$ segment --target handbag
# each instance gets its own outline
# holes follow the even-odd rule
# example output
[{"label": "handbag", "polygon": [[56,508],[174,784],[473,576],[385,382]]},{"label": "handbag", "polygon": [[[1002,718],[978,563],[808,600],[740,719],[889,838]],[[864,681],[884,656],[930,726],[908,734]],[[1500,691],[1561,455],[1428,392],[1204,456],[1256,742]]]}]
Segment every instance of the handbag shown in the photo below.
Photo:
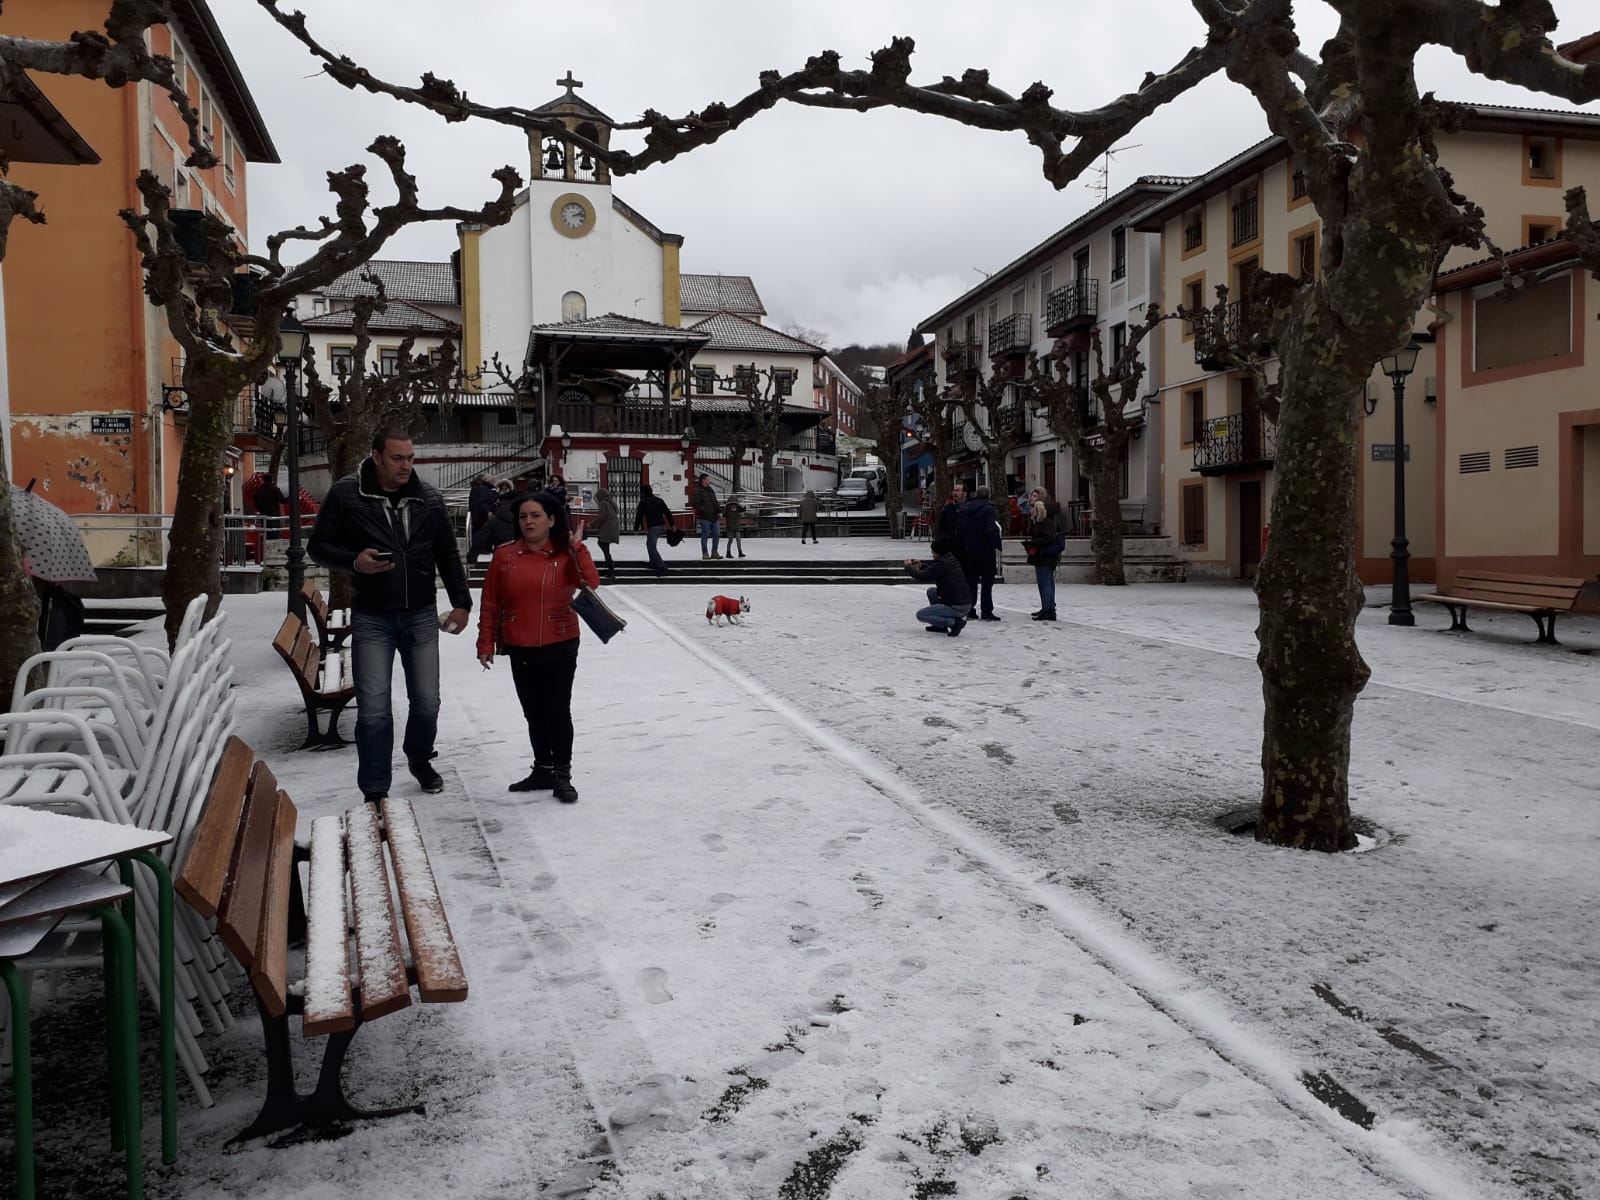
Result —
[{"label": "handbag", "polygon": [[681,530],[674,526],[668,528],[665,535],[665,539],[669,547],[676,547],[682,542],[684,534]]},{"label": "handbag", "polygon": [[582,582],[582,575],[578,568],[577,552],[575,544],[571,550],[575,570],[579,576],[578,593],[571,602],[571,607],[603,644],[607,643],[613,636],[626,629],[626,621],[607,605],[595,591]]}]

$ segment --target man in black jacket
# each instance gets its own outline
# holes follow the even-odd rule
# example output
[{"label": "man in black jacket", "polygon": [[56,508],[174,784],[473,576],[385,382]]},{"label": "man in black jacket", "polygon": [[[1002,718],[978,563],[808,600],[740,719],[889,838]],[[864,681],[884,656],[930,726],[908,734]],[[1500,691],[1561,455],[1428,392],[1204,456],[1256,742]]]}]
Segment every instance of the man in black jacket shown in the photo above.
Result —
[{"label": "man in black jacket", "polygon": [[[979,485],[973,498],[961,504],[957,516],[957,554],[963,566],[969,591],[981,597],[981,619],[985,621],[1000,621],[999,616],[994,612],[992,591],[997,573],[997,554],[1002,546],[997,515],[990,500],[988,488]],[[978,608],[967,613],[970,619],[979,615]]]},{"label": "man in black jacket", "polygon": [[358,787],[370,803],[386,798],[391,781],[393,738],[391,691],[394,655],[398,652],[405,675],[409,707],[402,747],[410,770],[425,792],[441,792],[444,783],[432,765],[440,699],[435,574],[441,575],[452,607],[441,628],[456,635],[466,628],[472,603],[457,544],[441,495],[415,475],[413,442],[403,429],[380,429],[373,439],[372,453],[355,474],[335,482],[323,503],[307,546],[310,557],[323,566],[352,574],[352,667],[357,703]]},{"label": "man in black jacket", "polygon": [[636,508],[635,529],[644,530],[647,536],[647,551],[650,569],[658,575],[667,573],[667,568],[661,558],[657,546],[658,541],[666,532],[672,520],[672,515],[665,502],[655,495],[650,485],[642,485],[640,490],[642,498]]},{"label": "man in black jacket", "polygon": [[951,540],[943,536],[931,540],[930,549],[935,556],[929,563],[908,559],[904,561],[904,567],[914,580],[935,585],[928,589],[929,606],[918,611],[917,618],[930,632],[945,632],[949,636],[959,636],[966,623],[965,612],[971,607],[972,597],[961,564],[955,557]]}]

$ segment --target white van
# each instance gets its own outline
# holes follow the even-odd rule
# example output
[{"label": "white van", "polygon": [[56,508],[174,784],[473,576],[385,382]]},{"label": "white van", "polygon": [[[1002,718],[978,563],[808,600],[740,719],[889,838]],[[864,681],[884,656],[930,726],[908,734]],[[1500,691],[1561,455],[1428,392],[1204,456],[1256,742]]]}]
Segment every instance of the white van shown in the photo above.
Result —
[{"label": "white van", "polygon": [[854,467],[845,478],[858,478],[865,479],[869,482],[873,503],[881,499],[887,494],[887,471],[882,465],[870,466]]}]

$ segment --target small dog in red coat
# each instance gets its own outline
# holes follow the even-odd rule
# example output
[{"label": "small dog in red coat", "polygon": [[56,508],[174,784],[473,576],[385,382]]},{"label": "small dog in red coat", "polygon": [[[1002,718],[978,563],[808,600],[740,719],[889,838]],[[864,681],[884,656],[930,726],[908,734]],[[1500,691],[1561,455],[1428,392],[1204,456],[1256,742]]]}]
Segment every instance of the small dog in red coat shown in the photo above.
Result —
[{"label": "small dog in red coat", "polygon": [[744,597],[734,598],[717,594],[712,598],[704,613],[709,624],[719,624],[725,616],[729,624],[739,624],[741,614],[749,612],[750,601]]}]

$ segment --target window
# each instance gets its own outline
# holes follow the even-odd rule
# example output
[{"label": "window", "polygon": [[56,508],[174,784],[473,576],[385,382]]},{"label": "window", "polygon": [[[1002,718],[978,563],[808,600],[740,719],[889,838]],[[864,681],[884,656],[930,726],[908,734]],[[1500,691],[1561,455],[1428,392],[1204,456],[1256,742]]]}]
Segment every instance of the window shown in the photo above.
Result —
[{"label": "window", "polygon": [[230,192],[235,190],[234,154],[233,139],[229,127],[223,126],[223,141],[222,164],[224,183]]},{"label": "window", "polygon": [[186,54],[182,48],[177,46],[175,39],[172,53],[174,79],[180,89],[187,98],[188,92],[188,74]]},{"label": "window", "polygon": [[1186,435],[1183,439],[1183,444],[1196,444],[1203,440],[1206,419],[1205,408],[1205,393],[1203,388],[1196,388],[1185,392],[1184,397],[1182,432]]},{"label": "window", "polygon": [[172,208],[189,208],[188,175],[180,168],[175,170],[172,192]]},{"label": "window", "polygon": [[398,348],[380,348],[379,355],[379,372],[386,377],[392,377],[399,374],[400,368],[400,354]]},{"label": "window", "polygon": [[329,346],[330,367],[334,376],[340,379],[348,378],[354,371],[353,347],[347,346]]},{"label": "window", "polygon": [[212,127],[212,107],[210,97],[202,88],[200,97],[199,110],[199,123],[202,140],[207,149],[213,145]]},{"label": "window", "polygon": [[1076,252],[1074,256],[1074,275],[1075,281],[1080,287],[1088,282],[1090,271],[1090,256],[1088,248]]},{"label": "window", "polygon": [[1525,288],[1510,303],[1499,300],[1492,290],[1473,299],[1474,373],[1533,363],[1555,366],[1551,361],[1572,354],[1573,275],[1569,274]]},{"label": "window", "polygon": [[1529,246],[1552,240],[1558,236],[1558,232],[1562,227],[1561,222],[1554,218],[1524,218],[1524,229],[1523,244]]},{"label": "window", "polygon": [[[1205,286],[1204,275],[1200,274],[1189,278],[1183,281],[1181,306],[1186,310],[1195,313],[1201,313],[1205,307]],[[1193,338],[1197,329],[1205,318],[1201,316],[1192,318],[1183,324],[1181,338],[1186,341]]]},{"label": "window", "polygon": [[1306,282],[1314,280],[1317,276],[1318,257],[1315,233],[1308,233],[1293,239],[1293,262],[1299,281]]},{"label": "window", "polygon": [[1306,199],[1308,195],[1304,172],[1297,169],[1292,173],[1291,184],[1291,201]]},{"label": "window", "polygon": [[1040,273],[1040,300],[1042,309],[1046,300],[1053,290],[1053,267],[1046,267]]},{"label": "window", "polygon": [[693,367],[694,392],[699,395],[711,395],[714,391],[716,379],[716,373],[713,367]]},{"label": "window", "polygon": [[1125,278],[1127,270],[1127,249],[1126,228],[1120,226],[1112,230],[1112,260],[1111,279],[1115,281]]},{"label": "window", "polygon": [[1122,359],[1127,346],[1127,324],[1119,322],[1111,327],[1111,362],[1107,370],[1108,377],[1116,378],[1121,376],[1122,372],[1121,367]]},{"label": "window", "polygon": [[774,392],[777,396],[784,397],[792,395],[798,372],[793,369],[774,368],[773,373]]},{"label": "window", "polygon": [[734,371],[737,392],[741,395],[754,398],[758,393],[759,376],[754,365],[735,366]]},{"label": "window", "polygon": [[1525,181],[1553,182],[1559,178],[1560,158],[1559,141],[1553,137],[1530,137],[1524,139],[1525,154],[1524,171]]},{"label": "window", "polygon": [[1197,206],[1185,213],[1182,220],[1183,238],[1183,250],[1186,254],[1196,252],[1204,248],[1204,207]]},{"label": "window", "polygon": [[1203,483],[1181,484],[1181,542],[1184,547],[1199,548],[1206,544],[1205,512],[1205,487]]},{"label": "window", "polygon": [[580,321],[587,319],[587,309],[586,298],[581,292],[569,291],[563,294],[561,304],[562,322]]},{"label": "window", "polygon": [[327,302],[325,298],[321,297],[314,297],[311,302],[311,306],[313,315],[322,315],[326,313],[327,309]]},{"label": "window", "polygon": [[1013,290],[1011,301],[1012,315],[1021,314],[1026,313],[1026,291],[1025,287],[1020,287]]}]

